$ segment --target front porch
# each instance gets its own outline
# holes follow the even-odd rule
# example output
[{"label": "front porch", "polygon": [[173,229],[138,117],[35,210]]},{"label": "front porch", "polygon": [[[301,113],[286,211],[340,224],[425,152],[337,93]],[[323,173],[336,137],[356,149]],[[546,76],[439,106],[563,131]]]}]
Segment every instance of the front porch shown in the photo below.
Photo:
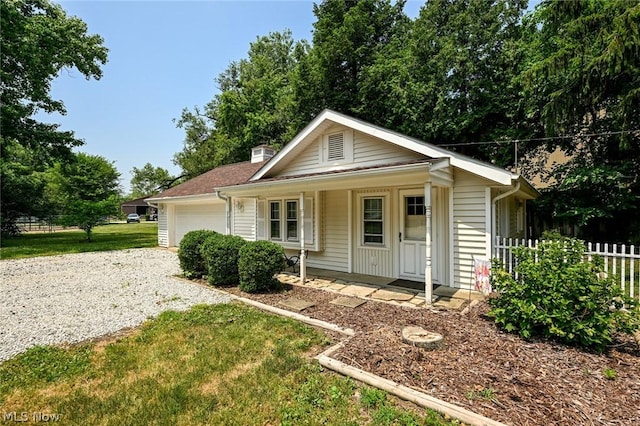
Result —
[{"label": "front porch", "polygon": [[[317,268],[307,267],[307,275],[303,284],[298,274],[291,272],[283,272],[277,276],[282,283],[319,289],[334,292],[342,296],[353,297],[415,308],[426,306],[424,289],[410,288],[410,284],[425,285],[421,283],[356,273],[349,273]],[[474,300],[482,300],[483,296],[478,292],[444,286],[434,285],[432,306],[453,309],[460,309]]]}]

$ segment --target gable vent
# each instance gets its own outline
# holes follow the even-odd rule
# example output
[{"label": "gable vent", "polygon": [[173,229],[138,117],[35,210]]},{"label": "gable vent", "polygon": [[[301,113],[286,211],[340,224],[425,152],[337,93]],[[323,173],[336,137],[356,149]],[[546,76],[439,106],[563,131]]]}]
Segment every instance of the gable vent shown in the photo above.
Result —
[{"label": "gable vent", "polygon": [[336,133],[328,136],[328,157],[327,157],[329,161],[340,160],[344,159],[344,138],[343,133]]}]

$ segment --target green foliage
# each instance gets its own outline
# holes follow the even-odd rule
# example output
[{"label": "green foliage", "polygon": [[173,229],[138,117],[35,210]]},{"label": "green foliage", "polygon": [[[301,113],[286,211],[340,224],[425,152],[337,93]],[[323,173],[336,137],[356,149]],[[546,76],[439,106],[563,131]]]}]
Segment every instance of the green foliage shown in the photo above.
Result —
[{"label": "green foliage", "polygon": [[251,148],[266,143],[278,149],[291,139],[298,130],[299,119],[294,108],[291,80],[298,58],[304,54],[306,44],[293,42],[291,31],[276,32],[260,37],[250,45],[247,58],[231,64],[217,79],[220,91],[203,109],[197,107],[193,112],[185,109],[176,125],[186,130],[185,149],[174,156],[174,163],[181,167],[185,174],[196,176],[217,166],[250,159]]},{"label": "green foliage", "polygon": [[200,252],[206,266],[208,283],[216,286],[233,285],[238,284],[239,280],[238,264],[239,260],[239,251],[247,242],[239,236],[215,234],[207,237],[200,247]]},{"label": "green foliage", "polygon": [[636,302],[622,295],[621,289],[616,285],[615,278],[604,274],[602,259],[597,257],[590,261],[586,261],[584,243],[576,239],[543,240],[537,248],[518,247],[515,251],[517,279],[500,267],[499,261],[494,261],[491,278],[493,287],[499,292],[499,297],[489,300],[492,308],[489,314],[501,328],[509,332],[516,332],[525,339],[535,336],[543,336],[571,344],[576,344],[602,351],[613,341],[616,332],[631,333],[640,326],[640,309]]},{"label": "green foliage", "polygon": [[606,379],[610,380],[614,380],[618,377],[617,373],[615,369],[607,368],[603,370],[603,374]]},{"label": "green foliage", "polygon": [[59,131],[59,125],[41,123],[32,118],[39,112],[66,114],[63,102],[50,98],[51,83],[63,69],[76,69],[85,77],[99,79],[102,74],[100,67],[107,59],[107,51],[100,36],[87,34],[87,25],[78,18],[67,16],[62,7],[47,0],[3,0],[0,4],[0,49],[2,56],[0,75],[2,86],[0,93],[0,119],[2,130],[1,145],[2,175],[0,192],[3,199],[0,212],[2,224],[13,223],[17,217],[25,215],[41,216],[47,209],[41,199],[42,190],[45,183],[40,174],[56,162],[65,162],[72,157],[71,148],[82,144],[71,131]]},{"label": "green foliage", "polygon": [[207,273],[207,268],[201,252],[201,247],[207,238],[220,234],[211,230],[195,230],[186,233],[183,237],[179,244],[178,257],[184,276],[188,278],[199,278],[203,276]]},{"label": "green foliage", "polygon": [[110,215],[118,214],[119,208],[119,179],[120,175],[113,163],[100,156],[78,153],[70,163],[58,164],[53,169],[47,192],[57,202],[61,209],[62,215],[59,222],[67,226],[74,225],[85,231],[88,241],[91,241],[92,229]]},{"label": "green foliage", "polygon": [[238,268],[240,279],[239,287],[242,291],[253,293],[267,291],[275,289],[279,286],[279,281],[273,276],[278,272],[282,271],[285,265],[284,254],[283,248],[278,244],[268,241],[258,241],[245,244],[239,251],[239,261]]},{"label": "green foliage", "polygon": [[175,179],[167,170],[161,167],[153,167],[151,163],[147,163],[140,169],[134,167],[131,171],[132,178],[131,179],[131,198],[134,199],[139,198],[158,193],[163,188]]},{"label": "green foliage", "polygon": [[[539,203],[539,209],[550,218],[561,216],[570,223],[580,225],[592,239],[612,238],[627,240],[635,233],[635,239],[640,233],[637,221],[627,220],[638,215],[640,203],[640,138],[637,131],[640,123],[640,2],[625,0],[601,1],[543,1],[525,22],[525,43],[528,48],[528,59],[522,78],[525,89],[523,93],[528,115],[543,124],[546,135],[578,134],[577,137],[554,141],[548,148],[552,150],[557,144],[572,157],[568,163],[556,165],[551,175],[556,183],[545,193]],[[631,131],[609,136],[607,132]]]},{"label": "green foliage", "polygon": [[387,400],[387,393],[384,391],[376,388],[366,387],[361,390],[361,402],[365,407],[370,408],[376,408],[384,404]]}]

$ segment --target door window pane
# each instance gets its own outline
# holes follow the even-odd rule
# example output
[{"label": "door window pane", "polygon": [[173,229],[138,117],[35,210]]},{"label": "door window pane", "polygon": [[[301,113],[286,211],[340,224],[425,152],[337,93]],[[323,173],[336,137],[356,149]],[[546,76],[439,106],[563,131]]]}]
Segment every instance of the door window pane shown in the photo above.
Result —
[{"label": "door window pane", "polygon": [[410,240],[424,240],[426,237],[426,221],[424,201],[424,196],[407,196],[405,200],[404,229],[404,238]]}]

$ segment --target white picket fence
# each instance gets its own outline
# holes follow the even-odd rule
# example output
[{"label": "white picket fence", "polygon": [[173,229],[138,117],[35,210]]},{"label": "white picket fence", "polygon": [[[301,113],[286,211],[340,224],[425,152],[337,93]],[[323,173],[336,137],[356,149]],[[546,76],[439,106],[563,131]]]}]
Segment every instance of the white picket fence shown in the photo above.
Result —
[{"label": "white picket fence", "polygon": [[[640,248],[633,245],[586,242],[586,255],[589,260],[595,255],[601,256],[604,261],[605,273],[616,276],[624,293],[631,297],[640,301]],[[533,240],[497,238],[495,243],[493,256],[501,261],[507,271],[513,273],[516,265],[513,249],[520,246],[526,246],[532,248],[537,248],[540,240]]]}]

